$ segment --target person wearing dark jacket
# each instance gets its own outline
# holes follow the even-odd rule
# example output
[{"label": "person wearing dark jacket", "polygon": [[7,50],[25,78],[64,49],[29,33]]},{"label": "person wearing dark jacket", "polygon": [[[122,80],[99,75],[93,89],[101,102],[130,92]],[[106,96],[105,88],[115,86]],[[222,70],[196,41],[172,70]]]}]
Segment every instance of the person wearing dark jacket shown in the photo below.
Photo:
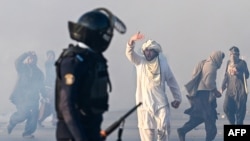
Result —
[{"label": "person wearing dark jacket", "polygon": [[45,96],[44,81],[44,76],[41,70],[37,65],[37,56],[35,52],[29,51],[31,52],[26,52],[19,56],[16,61],[15,64],[16,70],[18,75],[18,79],[13,91],[10,97],[11,102],[16,106],[16,112],[13,113],[10,118],[8,126],[7,125],[8,133],[10,134],[16,125],[25,121],[25,128],[23,134],[22,134],[24,138],[34,138],[34,137],[33,133],[36,131],[39,108],[39,100],[41,95]]},{"label": "person wearing dark jacket", "polygon": [[[101,124],[103,120],[103,113],[108,110],[109,106],[108,102],[109,94],[111,90],[111,83],[109,78],[107,61],[103,54],[104,51],[108,48],[113,36],[113,29],[117,29],[121,33],[125,33],[126,29],[125,25],[114,15],[106,8],[97,8],[82,15],[79,19],[77,23],[73,22],[68,22],[68,25],[71,39],[72,39],[78,42],[76,45],[70,44],[69,47],[63,50],[56,62],[56,88],[55,103],[58,122],[56,128],[56,141],[103,141],[100,131],[101,131]],[[119,28],[115,26],[120,25]]]},{"label": "person wearing dark jacket", "polygon": [[220,68],[224,58],[224,53],[220,51],[215,51],[204,61],[202,61],[194,68],[193,75],[192,79],[185,86],[187,90],[189,93],[187,97],[191,105],[191,107],[184,112],[184,113],[189,115],[189,119],[182,127],[177,129],[178,134],[180,141],[185,141],[185,135],[190,131],[202,123],[206,124],[205,125],[206,137],[206,141],[213,141],[217,133],[217,129],[216,125],[217,115],[216,107],[217,107],[216,99],[217,97],[221,97],[221,93],[217,90],[216,80],[217,74],[217,70]]},{"label": "person wearing dark jacket", "polygon": [[226,89],[225,97],[224,102],[223,108],[227,118],[230,124],[235,125],[243,125],[246,113],[247,97],[248,90],[247,81],[246,81],[249,77],[249,71],[247,65],[247,63],[242,59],[240,59],[240,52],[238,47],[234,46],[230,48],[230,58],[227,63],[226,69],[224,77],[222,84],[221,91],[222,92]]}]

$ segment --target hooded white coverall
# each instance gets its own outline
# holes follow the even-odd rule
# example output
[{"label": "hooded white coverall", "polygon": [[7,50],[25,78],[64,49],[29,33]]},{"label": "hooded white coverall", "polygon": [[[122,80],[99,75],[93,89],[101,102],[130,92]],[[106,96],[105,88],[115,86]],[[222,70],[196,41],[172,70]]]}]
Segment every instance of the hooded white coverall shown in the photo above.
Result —
[{"label": "hooded white coverall", "polygon": [[[149,63],[144,56],[140,55],[134,51],[134,44],[132,45],[127,44],[126,53],[128,60],[134,64],[136,68],[137,77],[136,98],[136,103],[142,102],[142,106],[138,107],[137,111],[138,119],[138,126],[140,134],[141,141],[154,141],[157,134],[157,141],[168,141],[170,132],[170,108],[167,95],[165,89],[166,84],[167,84],[173,96],[174,100],[181,101],[182,99],[180,89],[177,82],[165,57],[161,52],[161,46],[147,45],[151,48],[159,52],[158,59],[160,70],[160,83],[157,83],[153,80],[148,77],[147,72],[147,64]],[[143,49],[148,48],[144,46]]]}]

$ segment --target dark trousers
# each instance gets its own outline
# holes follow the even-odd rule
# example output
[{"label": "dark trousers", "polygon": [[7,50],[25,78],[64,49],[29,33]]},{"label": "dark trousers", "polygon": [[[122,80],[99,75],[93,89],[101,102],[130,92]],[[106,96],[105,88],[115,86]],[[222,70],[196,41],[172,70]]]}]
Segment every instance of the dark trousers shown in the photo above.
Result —
[{"label": "dark trousers", "polygon": [[52,115],[52,121],[54,125],[57,120],[56,117],[55,105],[54,101],[55,103],[54,94],[54,89],[50,87],[46,87],[47,97],[49,101],[47,101],[43,99],[40,100],[40,104],[39,115],[38,122],[41,123],[48,117],[51,115]]},{"label": "dark trousers", "polygon": [[27,106],[27,105],[23,103],[21,104],[16,104],[16,107],[17,111],[11,115],[9,123],[11,127],[12,126],[15,127],[16,125],[25,121],[26,121],[25,126],[24,133],[23,131],[23,136],[27,135],[31,135],[32,134],[36,131],[37,127],[38,112],[39,112],[38,108],[38,104],[32,105]]},{"label": "dark trousers", "polygon": [[187,122],[183,125],[184,126],[178,129],[182,131],[181,132],[185,134],[187,133],[199,125],[204,122],[205,126],[206,136],[206,141],[212,141],[215,137],[217,133],[216,123],[217,122],[213,120],[215,119],[205,119],[197,117],[193,117],[191,116]]},{"label": "dark trousers", "polygon": [[[84,125],[84,131],[86,131],[85,135],[87,136],[88,140],[89,141],[102,141],[100,133],[101,129],[101,124],[103,120],[102,114],[97,114],[99,115],[94,115],[82,116],[82,123],[78,123]],[[66,124],[63,120],[58,119],[56,131],[56,137],[57,141],[76,141],[68,128]]]},{"label": "dark trousers", "polygon": [[206,124],[205,125],[206,137],[206,141],[213,141],[217,133],[216,121],[217,119],[216,104],[216,100],[213,95],[210,91],[200,91],[196,94],[195,98],[193,98],[191,102],[192,108],[190,112],[190,117],[188,121],[182,127],[177,130],[185,137],[186,132],[187,133],[202,123]]},{"label": "dark trousers", "polygon": [[230,95],[226,94],[225,96],[223,108],[228,120],[230,124],[235,125],[241,125],[245,124],[243,123],[245,118],[246,112],[247,95],[244,93],[240,94],[242,95]]},{"label": "dark trousers", "polygon": [[41,123],[47,118],[51,115],[52,115],[52,122],[56,122],[56,113],[54,109],[54,103],[51,103],[42,101],[41,104],[39,111],[39,115],[38,122]]}]

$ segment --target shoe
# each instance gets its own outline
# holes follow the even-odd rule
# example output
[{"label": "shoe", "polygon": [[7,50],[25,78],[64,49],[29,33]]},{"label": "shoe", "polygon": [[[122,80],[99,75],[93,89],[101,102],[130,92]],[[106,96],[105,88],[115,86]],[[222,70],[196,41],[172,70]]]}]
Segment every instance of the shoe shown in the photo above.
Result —
[{"label": "shoe", "polygon": [[36,136],[32,135],[23,135],[23,138],[30,139],[34,138]]},{"label": "shoe", "polygon": [[180,129],[182,128],[178,128],[177,130],[178,136],[180,141],[185,141],[185,133]]},{"label": "shoe", "polygon": [[8,124],[7,128],[8,134],[12,134],[11,133],[15,126],[10,124]]}]

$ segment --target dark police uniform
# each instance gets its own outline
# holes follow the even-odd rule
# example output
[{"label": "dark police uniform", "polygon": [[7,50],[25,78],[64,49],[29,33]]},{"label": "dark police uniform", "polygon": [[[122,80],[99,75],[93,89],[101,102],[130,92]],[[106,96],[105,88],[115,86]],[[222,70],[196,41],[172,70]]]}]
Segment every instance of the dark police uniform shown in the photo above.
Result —
[{"label": "dark police uniform", "polygon": [[77,22],[68,21],[68,27],[70,35],[70,38],[80,43],[82,43],[88,47],[84,49],[79,46],[70,45],[69,48],[63,51],[56,63],[57,76],[56,81],[56,98],[55,103],[58,120],[56,131],[56,135],[57,141],[101,141],[102,139],[100,134],[101,128],[101,124],[103,119],[102,114],[108,110],[108,86],[110,86],[110,92],[111,90],[111,84],[109,80],[107,68],[107,62],[102,53],[108,48],[113,36],[113,30],[116,29],[119,33],[124,34],[126,31],[126,26],[119,18],[112,14],[108,9],[101,7],[85,13],[79,18]]},{"label": "dark police uniform", "polygon": [[56,63],[57,76],[56,81],[56,108],[58,121],[57,125],[56,134],[57,141],[73,140],[74,141],[100,141],[101,139],[100,133],[101,125],[103,118],[102,113],[108,110],[108,93],[107,88],[110,83],[108,75],[107,66],[107,61],[101,53],[96,53],[87,48],[83,48],[76,46],[71,45],[66,49],[64,50],[59,58]]}]

